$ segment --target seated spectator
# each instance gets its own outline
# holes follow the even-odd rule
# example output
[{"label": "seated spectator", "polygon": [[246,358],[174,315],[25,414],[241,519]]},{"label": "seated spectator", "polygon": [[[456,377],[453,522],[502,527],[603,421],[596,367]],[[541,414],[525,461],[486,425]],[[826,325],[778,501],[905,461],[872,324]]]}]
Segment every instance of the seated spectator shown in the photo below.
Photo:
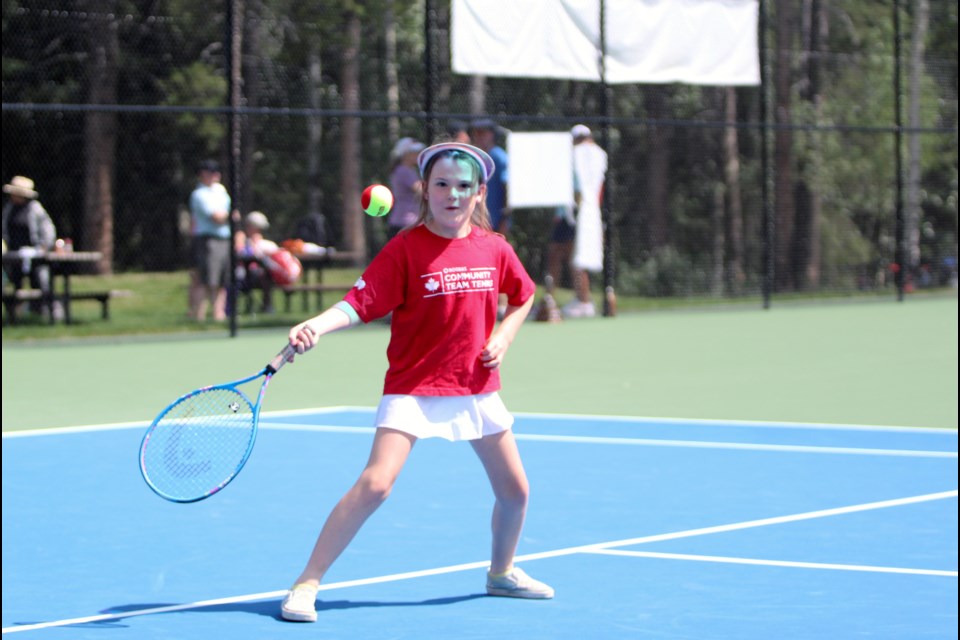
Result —
[{"label": "seated spectator", "polygon": [[293,284],[301,276],[302,268],[299,262],[290,252],[264,237],[264,233],[270,226],[268,218],[261,212],[255,211],[248,214],[244,220],[242,232],[238,232],[235,244],[238,260],[238,291],[249,294],[256,288],[262,291],[261,313],[273,313],[272,296],[273,286]]},{"label": "seated spectator", "polygon": [[[2,190],[9,198],[2,211],[2,235],[6,250],[20,252],[24,257],[24,261],[12,261],[4,263],[4,269],[9,281],[16,289],[20,289],[25,278],[29,279],[30,286],[46,295],[51,294],[51,284],[49,266],[31,264],[30,253],[42,253],[53,249],[56,239],[56,229],[52,220],[37,198],[38,194],[34,187],[34,180],[21,176],[14,176],[8,184],[3,185]],[[41,301],[32,301],[30,311],[41,312]]]}]

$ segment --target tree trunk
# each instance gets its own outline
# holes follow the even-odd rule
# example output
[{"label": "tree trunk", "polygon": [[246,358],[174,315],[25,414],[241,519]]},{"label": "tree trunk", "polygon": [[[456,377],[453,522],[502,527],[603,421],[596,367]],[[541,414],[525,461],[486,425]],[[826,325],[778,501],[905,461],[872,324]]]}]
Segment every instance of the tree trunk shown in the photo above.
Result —
[{"label": "tree trunk", "polygon": [[[260,107],[259,97],[262,89],[261,75],[261,48],[263,23],[262,16],[263,8],[260,2],[247,2],[243,23],[242,70],[242,81],[241,104],[247,107]],[[253,184],[256,171],[257,129],[255,119],[243,114],[240,118],[242,130],[241,143],[240,166],[236,168],[240,173],[239,187],[241,193],[233,194],[238,204],[245,208],[240,214],[244,215],[254,208],[253,199]]]},{"label": "tree trunk", "polygon": [[469,110],[471,114],[483,114],[485,109],[487,89],[486,76],[480,75],[475,75],[470,77],[469,104]]},{"label": "tree trunk", "polygon": [[796,276],[792,264],[795,216],[793,178],[793,134],[789,127],[792,121],[791,108],[791,38],[796,26],[793,16],[793,0],[777,0],[775,13],[776,49],[774,80],[775,100],[775,122],[777,126],[774,142],[774,190],[776,235],[775,248],[775,270],[774,286],[777,291],[793,290],[796,285]]},{"label": "tree trunk", "polygon": [[[821,178],[823,170],[823,133],[816,133],[813,138],[811,149],[812,168],[814,173],[812,180],[813,187],[808,230],[809,237],[808,260],[805,271],[805,281],[808,288],[816,289],[820,286],[822,267],[822,249],[821,224],[823,213],[823,202],[821,184]],[[824,8],[822,0],[813,0],[812,32],[813,36],[811,50],[812,54],[810,62],[811,92],[815,121],[818,126],[823,122],[824,98],[822,94],[823,58],[821,50],[828,34],[828,14]]]},{"label": "tree trunk", "polygon": [[[648,238],[648,248],[657,249],[669,243],[669,210],[668,210],[671,138],[671,131],[663,125],[653,124],[650,129],[649,160],[647,168],[647,181],[645,197]],[[649,86],[644,93],[648,116],[656,120],[666,118],[666,87]]]},{"label": "tree trunk", "polygon": [[908,125],[911,131],[907,133],[907,172],[905,190],[905,218],[906,264],[909,274],[916,275],[921,263],[921,222],[922,216],[920,200],[921,164],[921,136],[915,131],[922,126],[920,114],[922,96],[920,87],[924,72],[925,43],[929,18],[929,0],[914,0],[913,27],[910,48],[910,65],[908,119]]},{"label": "tree trunk", "polygon": [[[822,134],[811,131],[808,148],[798,172],[796,191],[795,253],[793,261],[794,271],[798,276],[797,287],[806,290],[816,289],[820,285],[821,257],[820,223],[822,215],[822,200],[819,180],[822,164]],[[826,15],[820,0],[806,0],[804,4],[803,36],[806,67],[805,99],[810,103],[815,122],[819,125],[822,119],[823,99],[821,93],[822,59],[820,53],[821,45],[826,35]]]},{"label": "tree trunk", "polygon": [[741,296],[745,279],[744,266],[744,233],[742,197],[740,183],[740,162],[738,130],[736,126],[737,116],[737,96],[735,87],[728,87],[723,90],[725,120],[729,125],[724,129],[722,142],[724,167],[725,203],[727,218],[727,235],[728,239],[726,281],[728,293]]},{"label": "tree trunk", "polygon": [[[86,112],[84,138],[84,223],[80,239],[82,248],[101,252],[102,258],[97,267],[98,273],[107,274],[112,272],[114,248],[113,235],[113,186],[116,156],[116,115],[111,112],[92,111]],[[118,44],[117,25],[113,18],[116,9],[114,0],[90,0],[83,5],[95,18],[90,21],[87,34],[88,54],[86,67],[89,84],[88,103],[92,106],[116,103]]]},{"label": "tree trunk", "polygon": [[[398,112],[400,107],[399,92],[399,81],[397,57],[397,27],[395,17],[395,0],[385,0],[383,16],[385,49],[384,57],[385,89],[388,110],[394,113]],[[400,139],[400,121],[398,116],[390,116],[387,120],[387,132],[391,143]]]},{"label": "tree trunk", "polygon": [[712,258],[710,282],[710,293],[714,296],[722,296],[725,278],[724,268],[725,260],[724,205],[724,186],[722,182],[716,182],[713,191],[713,196],[711,205],[711,252]]},{"label": "tree trunk", "polygon": [[[308,213],[322,213],[322,206],[323,194],[320,185],[320,169],[321,165],[320,152],[323,129],[323,119],[318,116],[312,115],[307,118],[306,124],[307,130],[307,147],[306,151],[307,165],[307,195]],[[308,86],[307,90],[310,109],[319,110],[323,105],[322,63],[318,43],[312,39],[309,44],[308,61]]]},{"label": "tree trunk", "polygon": [[[361,123],[359,118],[354,116],[343,116],[340,135],[341,174],[340,178],[341,190],[341,212],[343,221],[344,243],[346,250],[355,253],[366,261],[366,238],[362,210],[359,205],[361,188],[360,143]],[[346,42],[342,55],[342,81],[343,109],[347,112],[356,112],[360,107],[360,66],[359,54],[361,39],[361,22],[359,17],[354,11],[346,14]]]}]

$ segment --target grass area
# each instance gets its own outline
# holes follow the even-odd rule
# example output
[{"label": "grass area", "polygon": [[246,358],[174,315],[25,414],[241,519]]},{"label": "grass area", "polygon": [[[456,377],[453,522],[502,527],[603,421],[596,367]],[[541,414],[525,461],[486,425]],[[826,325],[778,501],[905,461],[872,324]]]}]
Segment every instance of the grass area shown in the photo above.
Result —
[{"label": "grass area", "polygon": [[[194,321],[187,316],[187,301],[188,275],[186,271],[173,272],[131,273],[102,276],[76,276],[71,279],[72,289],[77,292],[88,291],[119,290],[130,293],[110,300],[110,319],[105,321],[100,318],[100,304],[80,300],[72,305],[73,325],[58,323],[51,326],[40,316],[26,314],[17,325],[8,325],[4,309],[3,340],[39,340],[56,338],[210,332],[221,332],[229,327],[226,323]],[[274,301],[277,312],[273,314],[238,315],[238,329],[289,326],[302,319],[311,312],[304,311],[299,296],[295,297],[289,314],[284,311],[283,296],[278,292],[274,292]],[[359,274],[358,269],[330,269],[324,271],[324,281],[331,283],[353,283]],[[328,295],[330,302],[336,301],[336,294],[332,293]]]},{"label": "grass area", "polygon": [[[72,306],[73,325],[58,323],[51,326],[40,316],[23,315],[17,325],[8,325],[4,309],[2,336],[4,341],[26,341],[86,337],[217,332],[228,330],[228,324],[213,322],[200,323],[186,317],[188,272],[127,273],[104,276],[75,276],[70,280],[75,291],[122,290],[130,294],[110,300],[110,319],[105,321],[100,318],[100,305],[91,301],[78,301]],[[619,295],[617,301],[617,314],[656,310],[714,307],[756,309],[763,305],[759,295],[736,298],[709,297],[683,298],[645,298]],[[299,296],[295,297],[290,312],[284,311],[283,296],[275,291],[274,305],[276,312],[272,314],[240,314],[237,321],[238,330],[258,328],[288,327],[315,312],[314,308],[304,309]],[[828,294],[817,293],[816,300],[890,300],[894,291],[884,291],[879,293],[857,294],[844,293]],[[324,282],[349,285],[357,279],[361,270],[354,268],[332,268],[324,270]],[[810,294],[778,295],[775,304],[808,302],[812,299]],[[573,297],[572,291],[562,289],[557,292],[557,302],[562,305]],[[914,295],[956,295],[955,289]],[[340,294],[328,293],[324,300],[325,306],[335,302]],[[595,296],[600,309],[600,294]]]},{"label": "grass area", "polygon": [[[621,314],[614,320],[595,318],[554,324],[529,322],[509,351],[502,394],[511,411],[685,418],[804,422],[957,428],[957,298],[942,297],[856,304],[778,304],[767,312],[756,306],[718,311],[713,307]],[[283,345],[286,328],[243,330],[232,340],[224,333],[166,335],[134,339],[112,338],[3,342],[3,431],[148,420],[178,395],[202,385],[236,379],[265,365]],[[270,384],[268,411],[348,405],[375,406],[382,391],[390,326],[379,321],[325,338],[312,353],[299,358]]]}]

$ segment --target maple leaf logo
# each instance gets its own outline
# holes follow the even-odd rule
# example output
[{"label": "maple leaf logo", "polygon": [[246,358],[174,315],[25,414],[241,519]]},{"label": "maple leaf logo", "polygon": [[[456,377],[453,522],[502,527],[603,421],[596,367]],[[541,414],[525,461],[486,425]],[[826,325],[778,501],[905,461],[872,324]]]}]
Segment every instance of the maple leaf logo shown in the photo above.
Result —
[{"label": "maple leaf logo", "polygon": [[440,287],[440,283],[434,278],[430,278],[425,284],[425,288],[432,293],[436,291]]}]

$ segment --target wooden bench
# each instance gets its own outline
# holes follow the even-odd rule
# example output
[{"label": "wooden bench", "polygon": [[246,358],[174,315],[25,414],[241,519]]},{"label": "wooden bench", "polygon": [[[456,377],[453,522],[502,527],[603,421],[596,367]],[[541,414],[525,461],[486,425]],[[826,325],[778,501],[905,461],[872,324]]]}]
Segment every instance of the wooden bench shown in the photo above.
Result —
[{"label": "wooden bench", "polygon": [[[334,264],[346,265],[357,262],[364,254],[337,251],[329,247],[324,253],[297,255],[303,267],[302,279],[294,284],[284,286],[275,284],[270,290],[280,292],[284,298],[284,312],[292,312],[293,298],[299,294],[302,299],[302,311],[307,312],[313,310],[320,311],[324,309],[323,297],[325,293],[345,293],[353,287],[354,283],[331,283],[323,281],[324,270]],[[253,296],[255,292],[262,293],[262,289],[254,288],[237,291],[237,299],[238,310],[244,309],[247,314],[252,313],[255,306]],[[311,299],[316,303],[311,309]]]},{"label": "wooden bench", "polygon": [[[16,324],[18,319],[18,308],[21,303],[41,300],[43,296],[41,291],[34,289],[22,289],[3,293],[2,301],[7,313],[9,324]],[[109,320],[109,302],[112,298],[128,296],[132,292],[124,290],[111,290],[107,291],[92,291],[70,292],[70,304],[79,301],[93,300],[101,304],[101,317],[105,320]],[[66,302],[64,294],[57,294],[52,296],[52,301],[54,305],[59,302],[61,306]],[[47,309],[51,316],[51,323],[57,319],[54,306]],[[72,318],[63,318],[69,323]]]},{"label": "wooden bench", "polygon": [[41,291],[34,289],[21,289],[10,291],[3,291],[2,300],[7,316],[6,323],[13,325],[17,324],[19,307],[25,302],[33,302],[41,300],[43,296]]},{"label": "wooden bench", "polygon": [[71,293],[71,303],[76,301],[93,300],[101,303],[101,317],[105,320],[109,320],[109,301],[114,298],[121,297],[127,297],[133,293],[127,290],[110,290],[108,291],[100,291],[88,292],[84,291]]}]

